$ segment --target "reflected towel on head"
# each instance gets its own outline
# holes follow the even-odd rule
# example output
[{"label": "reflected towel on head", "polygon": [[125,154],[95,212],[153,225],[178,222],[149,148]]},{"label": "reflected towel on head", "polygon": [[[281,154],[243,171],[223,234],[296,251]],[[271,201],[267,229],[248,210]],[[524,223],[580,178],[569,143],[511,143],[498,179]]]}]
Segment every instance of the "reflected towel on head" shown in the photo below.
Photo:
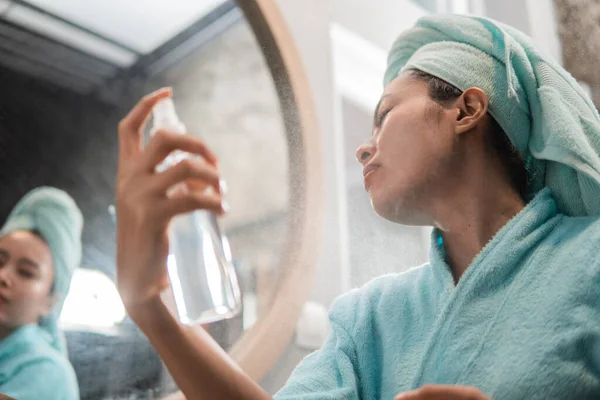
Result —
[{"label": "reflected towel on head", "polygon": [[573,216],[600,216],[600,118],[593,103],[574,78],[559,65],[537,49],[530,38],[513,28],[487,18],[457,15],[427,16],[419,20],[414,28],[407,31],[398,38],[390,50],[384,84],[388,84],[404,70],[418,69],[444,80],[463,91],[471,87],[480,87],[489,97],[489,111],[524,157],[531,182],[531,198],[544,187],[550,187],[561,213]]},{"label": "reflected towel on head", "polygon": [[83,217],[74,200],[64,191],[50,187],[40,187],[29,192],[14,207],[0,233],[2,235],[21,230],[35,231],[39,233],[48,244],[52,252],[53,261],[55,272],[55,279],[52,292],[57,296],[57,302],[51,314],[40,321],[40,326],[49,334],[52,346],[65,354],[66,348],[63,336],[58,327],[58,321],[65,297],[68,292],[73,272],[79,265],[81,258],[81,234],[83,226]]}]

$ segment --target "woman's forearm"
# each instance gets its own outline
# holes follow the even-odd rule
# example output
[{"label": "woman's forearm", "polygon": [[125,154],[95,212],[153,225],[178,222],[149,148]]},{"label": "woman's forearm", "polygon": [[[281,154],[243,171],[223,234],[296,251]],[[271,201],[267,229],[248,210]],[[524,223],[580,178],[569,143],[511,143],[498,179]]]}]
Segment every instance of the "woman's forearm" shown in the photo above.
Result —
[{"label": "woman's forearm", "polygon": [[203,399],[222,400],[266,400],[272,397],[244,373],[210,336],[204,329],[194,329],[179,324],[160,299],[155,299],[152,303],[136,310],[129,310],[132,318],[146,335],[164,362],[173,378],[185,396],[187,400],[199,400]]}]

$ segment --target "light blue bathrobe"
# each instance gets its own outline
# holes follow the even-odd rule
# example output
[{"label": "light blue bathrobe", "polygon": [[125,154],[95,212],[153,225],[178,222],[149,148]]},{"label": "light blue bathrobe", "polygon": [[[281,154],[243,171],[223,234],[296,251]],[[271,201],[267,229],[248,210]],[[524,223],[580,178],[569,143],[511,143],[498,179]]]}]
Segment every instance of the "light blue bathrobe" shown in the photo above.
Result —
[{"label": "light blue bathrobe", "polygon": [[20,328],[0,342],[0,392],[19,400],[79,400],[77,380],[74,371],[67,358],[52,345],[50,340],[40,340],[40,338],[48,335],[38,324],[31,324]]},{"label": "light blue bathrobe", "polygon": [[395,395],[431,383],[475,386],[495,400],[536,399],[583,399],[600,398],[600,220],[596,217],[570,217],[560,214],[549,189],[544,189],[516,216],[502,228],[475,259],[455,286],[449,267],[444,261],[443,246],[438,231],[433,230],[430,263],[401,274],[381,277],[337,299],[330,309],[332,332],[323,347],[303,360],[292,375],[287,385],[275,396],[277,400],[306,399],[393,399]]}]

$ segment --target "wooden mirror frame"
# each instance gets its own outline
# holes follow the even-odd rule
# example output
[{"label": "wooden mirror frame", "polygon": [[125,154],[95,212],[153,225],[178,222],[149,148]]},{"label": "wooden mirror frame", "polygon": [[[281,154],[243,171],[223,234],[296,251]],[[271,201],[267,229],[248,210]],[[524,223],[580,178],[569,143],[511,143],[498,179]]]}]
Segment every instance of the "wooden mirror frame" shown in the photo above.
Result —
[{"label": "wooden mirror frame", "polygon": [[289,176],[290,192],[287,234],[280,262],[280,271],[268,311],[258,319],[252,327],[245,331],[229,352],[232,357],[250,377],[259,382],[275,364],[293,337],[300,313],[313,285],[315,269],[322,236],[322,177],[321,142],[312,95],[299,53],[279,8],[274,0],[236,0],[252,29],[263,52],[275,84],[284,120],[289,156]]},{"label": "wooden mirror frame", "polygon": [[[261,48],[275,84],[284,121],[289,157],[289,210],[286,236],[280,261],[281,268],[270,302],[270,307],[234,344],[229,351],[230,357],[255,381],[259,383],[272,368],[293,338],[299,316],[313,286],[315,269],[318,259],[323,228],[322,215],[323,211],[321,142],[312,95],[299,53],[287,25],[275,0],[235,0],[245,16]],[[162,400],[181,400],[185,397],[179,392]]]}]

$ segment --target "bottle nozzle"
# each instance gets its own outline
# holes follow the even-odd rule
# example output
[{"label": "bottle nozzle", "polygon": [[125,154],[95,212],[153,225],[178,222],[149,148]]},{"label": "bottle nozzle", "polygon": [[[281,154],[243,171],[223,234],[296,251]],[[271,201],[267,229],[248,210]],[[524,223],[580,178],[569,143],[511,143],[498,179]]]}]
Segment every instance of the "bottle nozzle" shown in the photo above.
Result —
[{"label": "bottle nozzle", "polygon": [[178,117],[175,108],[172,98],[166,98],[157,102],[153,108],[153,127],[152,131],[153,133],[161,129],[164,129],[179,133],[185,133],[185,127]]}]

